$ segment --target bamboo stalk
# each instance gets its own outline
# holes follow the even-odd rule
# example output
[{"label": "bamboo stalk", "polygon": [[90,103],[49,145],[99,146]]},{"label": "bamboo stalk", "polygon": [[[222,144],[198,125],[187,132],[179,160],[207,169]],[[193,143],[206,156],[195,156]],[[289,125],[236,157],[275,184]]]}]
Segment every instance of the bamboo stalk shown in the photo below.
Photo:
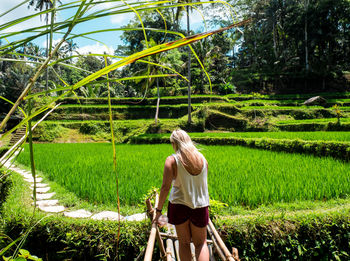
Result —
[{"label": "bamboo stalk", "polygon": [[225,259],[223,260],[235,261],[234,257],[233,256],[229,251],[219,235],[214,226],[211,220],[209,220],[209,224],[208,225],[210,228],[220,248],[223,252],[225,256]]},{"label": "bamboo stalk", "polygon": [[213,252],[213,245],[212,244],[208,244],[209,256],[209,260],[211,261],[215,261],[215,260]]},{"label": "bamboo stalk", "polygon": [[176,260],[180,260],[179,249],[179,242],[177,239],[174,243],[175,247]]},{"label": "bamboo stalk", "polygon": [[211,238],[213,242],[214,247],[219,256],[221,260],[225,260],[225,256],[218,244],[215,237],[213,232],[210,227],[208,223],[207,227],[208,233]]},{"label": "bamboo stalk", "polygon": [[[167,238],[166,243],[167,246],[166,251],[167,251],[166,253],[167,261],[175,261],[175,259],[176,261],[174,248],[173,241],[171,238]],[[168,225],[168,232],[170,235],[171,231],[170,233],[170,228]]]},{"label": "bamboo stalk", "polygon": [[190,248],[192,256],[192,260],[195,261],[196,261],[195,247],[192,241],[190,244]]},{"label": "bamboo stalk", "polygon": [[146,253],[145,254],[144,261],[151,261],[152,259],[153,252],[154,246],[156,235],[156,229],[157,225],[156,224],[152,224],[152,226],[149,238],[147,245]]}]

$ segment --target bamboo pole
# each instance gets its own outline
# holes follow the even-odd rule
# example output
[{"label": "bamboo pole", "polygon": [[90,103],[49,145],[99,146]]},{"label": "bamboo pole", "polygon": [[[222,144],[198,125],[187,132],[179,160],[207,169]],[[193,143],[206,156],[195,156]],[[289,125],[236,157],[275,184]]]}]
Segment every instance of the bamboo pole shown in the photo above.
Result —
[{"label": "bamboo pole", "polygon": [[225,256],[225,258],[224,260],[232,261],[236,261],[235,260],[233,256],[229,251],[219,235],[214,226],[211,220],[209,220],[209,224],[208,225],[210,228],[213,234],[213,235],[219,246],[222,250]]},{"label": "bamboo pole", "polygon": [[210,227],[208,223],[207,228],[207,230],[209,235],[211,238],[213,242],[213,245],[220,258],[220,259],[224,261],[225,260],[225,256],[223,252],[219,246],[213,232]]},{"label": "bamboo pole", "polygon": [[[167,249],[166,248],[167,253],[166,251],[167,256],[165,257],[167,257],[167,261],[176,261],[174,248],[173,241],[172,239],[168,237],[166,241]],[[171,233],[170,229],[169,225],[167,229],[169,234]]]},{"label": "bamboo pole", "polygon": [[215,261],[214,255],[213,252],[213,245],[212,244],[208,244],[209,256],[209,261]]},{"label": "bamboo pole", "polygon": [[156,224],[152,224],[152,226],[149,238],[147,245],[146,253],[145,254],[144,261],[151,261],[152,259],[153,252],[155,239],[156,237]]},{"label": "bamboo pole", "polygon": [[179,248],[179,241],[177,240],[176,239],[174,243],[175,247],[176,258],[178,259],[175,259],[180,261]]},{"label": "bamboo pole", "polygon": [[196,261],[195,248],[194,244],[191,242],[190,245],[191,252],[192,256],[192,260],[195,261]]}]

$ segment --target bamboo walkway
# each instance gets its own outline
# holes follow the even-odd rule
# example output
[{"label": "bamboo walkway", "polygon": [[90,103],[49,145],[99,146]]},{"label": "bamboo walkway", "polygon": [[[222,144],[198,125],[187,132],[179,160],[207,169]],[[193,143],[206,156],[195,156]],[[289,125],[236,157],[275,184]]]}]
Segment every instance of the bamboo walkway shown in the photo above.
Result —
[{"label": "bamboo walkway", "polygon": [[[140,253],[136,260],[140,260],[140,259],[144,254],[144,261],[151,261],[153,255],[156,239],[160,252],[160,260],[173,261],[180,261],[179,252],[179,244],[175,229],[175,225],[167,224],[165,228],[166,228],[167,232],[160,232],[157,224],[152,223],[150,234],[148,241],[147,246],[144,251]],[[209,238],[207,241],[209,252],[210,257],[210,261],[215,261],[217,257],[221,260],[226,261],[239,261],[238,251],[236,248],[232,248],[232,253],[228,250],[223,241],[219,235],[213,224],[211,220],[209,220],[209,224],[207,226],[207,230]],[[152,222],[155,214],[150,199],[147,199],[146,202],[149,217]],[[196,260],[195,255],[195,249],[193,243],[191,243],[192,260]],[[158,204],[158,194],[155,195],[155,206],[159,205]]]}]

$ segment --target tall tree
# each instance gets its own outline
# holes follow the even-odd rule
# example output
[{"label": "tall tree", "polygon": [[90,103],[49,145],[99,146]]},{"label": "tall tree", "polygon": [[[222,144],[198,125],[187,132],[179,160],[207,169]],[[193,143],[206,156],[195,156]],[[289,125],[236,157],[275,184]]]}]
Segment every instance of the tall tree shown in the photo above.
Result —
[{"label": "tall tree", "polygon": [[[29,5],[28,3],[28,8],[32,6],[34,6],[34,8],[36,11],[38,10],[42,11],[43,9],[46,10],[53,8],[56,3],[56,0],[30,0]],[[48,57],[49,53],[49,34],[46,34],[46,57]],[[46,69],[46,89],[48,89],[48,66]],[[45,16],[45,21],[47,26],[48,26],[49,20],[49,15],[48,12]],[[59,0],[57,0],[58,4],[62,2]],[[54,17],[54,14],[51,16]]]}]

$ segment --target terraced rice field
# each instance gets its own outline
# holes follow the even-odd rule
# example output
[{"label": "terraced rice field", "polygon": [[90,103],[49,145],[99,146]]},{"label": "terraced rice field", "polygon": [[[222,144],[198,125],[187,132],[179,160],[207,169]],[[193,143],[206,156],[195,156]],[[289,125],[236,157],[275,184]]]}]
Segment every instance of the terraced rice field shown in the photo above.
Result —
[{"label": "terraced rice field", "polygon": [[[321,131],[317,132],[223,132],[219,133],[215,132],[191,133],[191,137],[203,137],[216,138],[214,137],[223,138],[231,137],[254,138],[262,138],[285,139],[291,139],[310,140],[335,141],[350,142],[350,132],[342,132]],[[150,134],[148,135],[141,135],[147,137],[170,137],[170,134]]]},{"label": "terraced rice field", "polygon": [[[209,189],[210,197],[232,205],[243,205],[255,207],[261,204],[272,204],[278,202],[290,202],[306,200],[323,200],[341,197],[348,197],[350,193],[350,165],[330,158],[319,158],[307,155],[291,154],[256,150],[248,148],[228,146],[201,146],[202,151],[209,163]],[[62,185],[82,198],[92,202],[109,204],[116,202],[116,180],[112,164],[112,144],[103,144],[35,144],[35,160],[37,168],[43,172],[46,177]],[[124,144],[117,146],[117,169],[120,187],[119,187],[121,203],[125,204],[134,205],[141,202],[141,198],[152,186],[160,187],[162,178],[163,165],[167,156],[173,153],[171,146],[166,144],[152,145],[130,145]],[[19,156],[19,162],[29,165],[28,149]]]}]

